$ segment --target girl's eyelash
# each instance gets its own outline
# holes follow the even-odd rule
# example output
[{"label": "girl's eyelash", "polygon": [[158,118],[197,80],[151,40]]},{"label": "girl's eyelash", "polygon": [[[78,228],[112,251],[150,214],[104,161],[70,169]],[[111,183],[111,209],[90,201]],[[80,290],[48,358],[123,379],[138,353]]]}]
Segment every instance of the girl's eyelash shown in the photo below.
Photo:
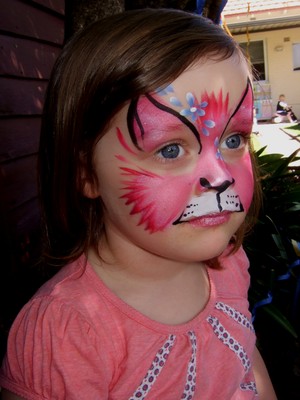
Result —
[{"label": "girl's eyelash", "polygon": [[251,134],[251,132],[247,131],[238,131],[236,132],[231,133],[227,135],[226,134],[226,138],[231,137],[229,136],[239,135],[246,138],[250,136]]},{"label": "girl's eyelash", "polygon": [[[162,157],[159,155],[162,151],[164,149],[168,147],[173,145],[175,146],[179,146],[184,149],[185,149],[185,146],[183,142],[179,140],[176,141],[172,141],[163,145],[159,149],[154,152],[153,157],[157,160],[163,163],[169,163],[178,160],[178,158],[166,158]],[[180,156],[179,158],[181,158]]]},{"label": "girl's eyelash", "polygon": [[233,136],[241,136],[244,140],[248,142],[251,138],[251,133],[253,132],[247,132],[249,131],[245,132],[240,131],[238,132],[231,133],[225,136],[224,137],[221,141],[223,141]]},{"label": "girl's eyelash", "polygon": [[165,148],[169,146],[176,145],[183,147],[184,147],[184,145],[180,140],[177,140],[173,141],[169,141],[171,142],[166,143],[158,148],[155,152],[155,154],[159,153],[160,152]]},{"label": "girl's eyelash", "polygon": [[[219,143],[219,149],[222,151],[228,151],[226,150],[233,151],[240,151],[244,149],[246,147],[248,147],[251,139],[251,132],[245,132],[238,131],[240,132],[231,132],[231,133],[224,136]],[[232,142],[232,146],[229,145],[230,141],[230,139],[237,138],[235,137],[239,137],[239,142],[237,143]],[[235,144],[236,146],[233,145]]]},{"label": "girl's eyelash", "polygon": [[251,133],[253,132],[238,132],[237,135],[239,135],[246,140],[249,140],[251,136]]},{"label": "girl's eyelash", "polygon": [[245,141],[246,145],[247,144],[251,141],[251,133],[253,132],[247,132],[245,133],[240,133],[240,134]]}]

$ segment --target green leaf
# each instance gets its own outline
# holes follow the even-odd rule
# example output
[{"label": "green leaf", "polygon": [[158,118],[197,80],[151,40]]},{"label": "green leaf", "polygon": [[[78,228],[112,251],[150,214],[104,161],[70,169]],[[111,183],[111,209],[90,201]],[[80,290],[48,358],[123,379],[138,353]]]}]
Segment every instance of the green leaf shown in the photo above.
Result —
[{"label": "green leaf", "polygon": [[296,157],[298,152],[299,152],[299,149],[295,150],[290,156],[282,158],[282,162],[274,172],[273,174],[273,178],[275,176],[280,176],[284,170],[288,167],[290,163],[294,161]]},{"label": "green leaf", "polygon": [[257,158],[258,157],[266,150],[267,146],[267,145],[255,151],[254,154]]},{"label": "green leaf", "polygon": [[281,238],[279,234],[272,234],[272,237],[276,245],[283,260],[288,260],[288,258],[287,253],[283,244]]}]

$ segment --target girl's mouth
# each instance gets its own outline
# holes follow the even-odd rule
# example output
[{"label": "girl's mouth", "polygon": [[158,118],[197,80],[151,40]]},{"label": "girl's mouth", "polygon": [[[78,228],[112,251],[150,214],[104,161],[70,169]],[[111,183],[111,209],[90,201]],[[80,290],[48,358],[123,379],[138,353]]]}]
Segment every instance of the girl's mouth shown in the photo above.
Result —
[{"label": "girl's mouth", "polygon": [[214,191],[208,191],[204,192],[199,196],[192,197],[179,218],[174,224],[194,221],[201,225],[203,220],[204,226],[212,226],[228,221],[225,219],[226,213],[239,212],[243,212],[244,208],[239,197],[234,190],[230,188],[221,193],[217,193]]},{"label": "girl's mouth", "polygon": [[187,221],[191,226],[198,227],[210,227],[220,225],[225,223],[229,221],[231,213],[233,212],[224,211],[226,212],[215,213],[209,214],[195,218],[191,219],[192,220]]}]

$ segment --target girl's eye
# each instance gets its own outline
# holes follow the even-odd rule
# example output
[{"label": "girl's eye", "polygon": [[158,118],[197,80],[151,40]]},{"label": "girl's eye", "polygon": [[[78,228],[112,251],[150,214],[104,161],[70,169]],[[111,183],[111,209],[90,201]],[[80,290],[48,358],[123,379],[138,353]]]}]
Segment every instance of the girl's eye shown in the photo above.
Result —
[{"label": "girl's eye", "polygon": [[240,135],[234,135],[229,137],[228,137],[225,141],[228,148],[233,149],[233,148],[235,149],[239,147],[241,143],[241,139]]},{"label": "girl's eye", "polygon": [[240,134],[235,134],[228,137],[222,142],[221,147],[221,148],[226,149],[238,149],[244,145],[245,143],[245,138]]},{"label": "girl's eye", "polygon": [[173,143],[164,147],[157,152],[157,156],[161,158],[168,159],[175,159],[183,155],[184,151],[182,147],[178,144]]}]

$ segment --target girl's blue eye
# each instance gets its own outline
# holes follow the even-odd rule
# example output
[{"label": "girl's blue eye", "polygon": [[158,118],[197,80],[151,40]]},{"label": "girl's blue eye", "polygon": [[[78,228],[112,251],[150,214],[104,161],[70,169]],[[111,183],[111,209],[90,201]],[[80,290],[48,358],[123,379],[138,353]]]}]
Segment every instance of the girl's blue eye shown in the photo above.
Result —
[{"label": "girl's blue eye", "polygon": [[177,144],[170,144],[161,149],[158,153],[160,156],[166,159],[174,159],[181,155],[182,153],[182,147]]},{"label": "girl's blue eye", "polygon": [[242,143],[241,135],[237,134],[236,134],[229,137],[225,140],[226,147],[230,149],[236,149],[240,147]]}]

